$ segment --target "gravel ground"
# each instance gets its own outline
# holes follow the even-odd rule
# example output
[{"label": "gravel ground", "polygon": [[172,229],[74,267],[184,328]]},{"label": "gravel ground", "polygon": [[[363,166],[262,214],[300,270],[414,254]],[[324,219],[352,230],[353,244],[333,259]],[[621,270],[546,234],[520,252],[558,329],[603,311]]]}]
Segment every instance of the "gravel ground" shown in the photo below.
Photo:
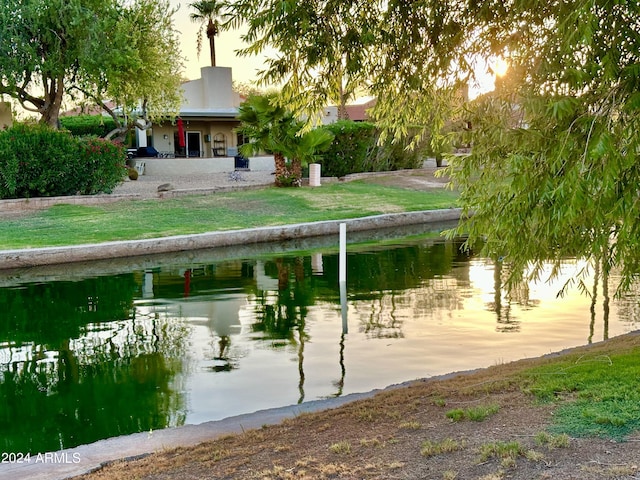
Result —
[{"label": "gravel ground", "polygon": [[272,172],[262,171],[241,172],[231,172],[199,173],[186,176],[166,176],[142,175],[135,181],[128,180],[114,189],[113,194],[137,194],[144,198],[153,198],[158,197],[158,186],[170,183],[172,191],[181,190],[212,190],[222,187],[235,186],[268,185],[273,184],[274,178]]}]

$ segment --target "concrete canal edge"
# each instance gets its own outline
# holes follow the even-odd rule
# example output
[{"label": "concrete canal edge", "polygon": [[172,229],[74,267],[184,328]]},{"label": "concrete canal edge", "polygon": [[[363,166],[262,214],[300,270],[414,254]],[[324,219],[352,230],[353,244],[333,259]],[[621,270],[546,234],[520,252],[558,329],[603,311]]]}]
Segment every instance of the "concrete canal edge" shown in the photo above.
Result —
[{"label": "concrete canal edge", "polygon": [[340,223],[346,223],[348,232],[357,232],[369,230],[385,229],[409,225],[434,223],[458,220],[462,209],[452,208],[439,210],[394,213],[350,219],[312,222],[287,225],[174,236],[142,240],[118,241],[69,246],[11,250],[0,250],[0,270],[79,262],[180,252],[230,246],[262,243],[329,235],[338,235]]}]

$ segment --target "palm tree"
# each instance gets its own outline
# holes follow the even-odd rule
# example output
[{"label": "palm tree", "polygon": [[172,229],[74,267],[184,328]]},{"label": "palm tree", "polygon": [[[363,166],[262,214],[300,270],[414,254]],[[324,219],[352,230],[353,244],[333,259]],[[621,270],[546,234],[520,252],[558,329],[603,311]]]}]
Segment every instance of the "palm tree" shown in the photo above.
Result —
[{"label": "palm tree", "polygon": [[215,47],[215,37],[219,32],[219,25],[218,20],[224,7],[224,3],[213,0],[199,0],[189,5],[197,11],[191,13],[190,17],[193,22],[200,23],[197,39],[197,53],[199,58],[202,49],[203,29],[206,24],[206,34],[209,41],[211,60],[211,66],[216,66]]},{"label": "palm tree", "polygon": [[[241,147],[241,153],[247,156],[265,151],[273,153],[275,165],[275,183],[279,186],[300,186],[302,179],[302,164],[314,160],[317,154],[328,147],[333,139],[333,135],[326,129],[318,128],[304,132],[305,124],[297,119],[289,112],[277,103],[277,94],[267,94],[265,95],[252,95],[240,106],[238,118],[242,124],[237,131],[250,140]],[[287,157],[292,161],[287,165]]]}]

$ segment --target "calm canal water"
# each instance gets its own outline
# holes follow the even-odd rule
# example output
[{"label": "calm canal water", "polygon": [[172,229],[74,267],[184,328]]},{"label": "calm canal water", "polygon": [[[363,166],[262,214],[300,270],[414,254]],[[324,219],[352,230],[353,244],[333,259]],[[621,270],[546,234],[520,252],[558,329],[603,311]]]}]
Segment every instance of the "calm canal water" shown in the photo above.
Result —
[{"label": "calm canal water", "polygon": [[[405,381],[545,354],[629,332],[638,327],[638,298],[634,295],[611,301],[609,320],[590,312],[590,300],[574,291],[562,299],[556,298],[560,283],[528,286],[507,297],[499,282],[499,267],[489,260],[459,252],[459,242],[447,241],[436,235],[425,234],[349,246],[346,297],[342,299],[338,281],[337,239],[221,251],[115,263],[88,264],[0,275],[0,403],[0,447],[3,452],[40,452],[67,448],[114,436],[218,419],[251,411],[374,389]],[[566,276],[580,268],[576,261],[566,261]]]}]

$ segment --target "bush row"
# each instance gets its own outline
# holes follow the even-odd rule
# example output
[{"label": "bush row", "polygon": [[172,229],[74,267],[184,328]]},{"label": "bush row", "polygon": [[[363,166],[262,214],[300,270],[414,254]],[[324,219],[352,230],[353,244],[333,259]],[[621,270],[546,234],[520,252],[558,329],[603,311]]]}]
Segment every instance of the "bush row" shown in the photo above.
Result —
[{"label": "bush row", "polygon": [[94,137],[75,138],[67,132],[57,131],[41,125],[17,124],[13,127],[0,132],[0,199],[21,198],[109,193],[123,180],[127,171],[125,167],[126,153],[125,147]]},{"label": "bush row", "polygon": [[342,120],[323,127],[334,133],[334,139],[330,147],[320,155],[318,162],[322,165],[322,175],[340,177],[352,173],[388,171],[403,169],[420,168],[425,152],[422,148],[406,151],[407,142],[400,142],[392,143],[390,139],[379,146],[380,132],[374,124],[366,122],[355,122],[347,120]]},{"label": "bush row", "polygon": [[115,122],[112,118],[101,115],[80,115],[76,116],[68,116],[60,118],[60,124],[62,128],[69,131],[73,136],[87,136],[104,137],[109,133],[116,128]]}]

